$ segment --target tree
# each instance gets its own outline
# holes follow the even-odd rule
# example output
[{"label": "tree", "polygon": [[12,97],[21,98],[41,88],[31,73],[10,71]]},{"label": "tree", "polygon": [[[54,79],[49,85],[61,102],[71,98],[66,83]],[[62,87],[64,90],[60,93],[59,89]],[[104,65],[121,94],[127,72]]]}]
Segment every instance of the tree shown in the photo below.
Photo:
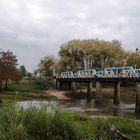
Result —
[{"label": "tree", "polygon": [[24,65],[21,65],[19,69],[20,78],[22,79],[22,78],[26,76],[26,72],[27,73]]},{"label": "tree", "polygon": [[[122,49],[121,44],[118,40],[108,41],[101,40],[97,39],[93,39],[89,40],[73,40],[66,43],[62,45],[60,50],[59,53],[60,58],[59,65],[61,66],[60,71],[67,71],[69,70],[76,71],[80,69],[85,69],[86,66],[88,69],[92,69],[94,68],[98,70],[101,70],[105,68],[106,67],[117,66],[121,66],[123,65],[123,61],[121,60],[126,60],[126,52]],[[87,66],[85,65],[86,63],[87,65]]]},{"label": "tree", "polygon": [[33,74],[29,72],[28,71],[27,75],[30,79],[31,78]]},{"label": "tree", "polygon": [[18,76],[18,72],[16,68],[17,62],[16,56],[14,55],[13,54],[11,51],[5,51],[7,52],[1,51],[0,52],[0,90],[2,87],[2,82],[5,81],[5,88],[7,88],[9,78],[11,80],[17,80]]},{"label": "tree", "polygon": [[54,69],[56,61],[57,61],[55,57],[51,55],[49,56],[47,56],[43,58],[40,62],[38,66],[39,67],[39,71],[41,71],[43,76],[53,76]]},{"label": "tree", "polygon": [[130,50],[127,54],[127,64],[134,67],[134,68],[137,67],[135,68],[140,68],[140,53],[138,52],[139,53],[134,52],[130,52]]}]

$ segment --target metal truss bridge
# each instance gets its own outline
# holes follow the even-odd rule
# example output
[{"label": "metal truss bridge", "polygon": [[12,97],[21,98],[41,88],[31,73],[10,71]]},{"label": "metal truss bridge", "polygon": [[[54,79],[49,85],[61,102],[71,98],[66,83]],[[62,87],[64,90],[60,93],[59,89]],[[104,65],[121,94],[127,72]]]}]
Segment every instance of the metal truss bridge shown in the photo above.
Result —
[{"label": "metal truss bridge", "polygon": [[68,79],[69,80],[83,80],[85,79],[89,80],[87,79],[91,80],[89,79],[98,80],[96,79],[100,80],[104,80],[102,79],[109,81],[107,80],[117,79],[115,80],[119,79],[123,79],[123,80],[127,79],[132,80],[132,79],[137,80],[139,81],[140,77],[140,69],[135,69],[131,66],[128,66],[124,67],[114,67],[106,68],[102,71],[96,71],[95,69],[85,70],[80,70],[76,72],[69,71],[65,72],[61,72],[61,74],[56,78],[60,80],[60,79],[64,81],[64,80]]},{"label": "metal truss bridge", "polygon": [[115,105],[120,103],[120,83],[123,82],[132,82],[136,84],[136,93],[135,112],[139,114],[140,114],[140,69],[135,69],[131,66],[126,66],[128,67],[114,67],[106,68],[102,71],[96,71],[95,69],[87,70],[80,70],[76,72],[69,71],[65,72],[61,72],[61,74],[57,77],[56,78],[56,87],[61,90],[64,87],[68,87],[69,90],[72,90],[73,95],[74,94],[77,92],[77,88],[76,83],[87,83],[87,96],[90,96],[91,92],[92,94],[93,82],[95,82],[96,87],[96,94],[95,92],[97,102],[101,102],[100,99],[102,99],[101,88],[102,90],[102,83],[112,83],[114,86],[114,91],[113,102]]}]

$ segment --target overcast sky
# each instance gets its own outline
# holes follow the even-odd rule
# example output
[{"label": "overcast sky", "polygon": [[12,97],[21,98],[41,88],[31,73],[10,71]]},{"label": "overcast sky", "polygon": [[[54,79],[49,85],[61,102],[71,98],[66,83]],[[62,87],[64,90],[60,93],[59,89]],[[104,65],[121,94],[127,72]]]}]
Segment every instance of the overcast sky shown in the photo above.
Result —
[{"label": "overcast sky", "polygon": [[59,50],[60,45],[70,40],[75,39],[88,39],[97,38],[106,40],[119,39],[122,43],[122,47],[128,50],[135,50],[136,47],[140,47],[140,0],[0,0],[0,48],[4,50],[10,50],[14,52],[18,59],[20,65],[25,65],[29,71],[33,71],[37,66],[41,58],[47,55],[54,54],[56,57]]}]

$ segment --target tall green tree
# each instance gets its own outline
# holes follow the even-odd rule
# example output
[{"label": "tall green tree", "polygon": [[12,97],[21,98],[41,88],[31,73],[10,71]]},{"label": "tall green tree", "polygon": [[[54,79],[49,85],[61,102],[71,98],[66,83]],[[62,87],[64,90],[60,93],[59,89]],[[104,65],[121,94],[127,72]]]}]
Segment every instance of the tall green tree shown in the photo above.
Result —
[{"label": "tall green tree", "polygon": [[137,52],[130,52],[130,50],[127,54],[127,64],[134,67],[135,68],[140,68],[140,53],[139,52],[135,53]]},{"label": "tall green tree", "polygon": [[57,61],[55,57],[51,55],[47,56],[42,59],[41,60],[38,66],[39,68],[39,70],[41,70],[43,74],[43,76],[53,76],[55,68],[55,65]]},{"label": "tall green tree", "polygon": [[25,77],[27,72],[25,66],[23,65],[21,65],[19,69],[20,78],[21,78]]},{"label": "tall green tree", "polygon": [[107,41],[96,39],[93,39],[89,40],[73,40],[66,43],[61,46],[59,53],[60,59],[59,63],[60,69],[60,71],[64,71],[69,70],[76,71],[80,69],[84,69],[85,65],[85,62],[88,66],[88,69],[92,69],[94,68],[98,70],[101,70],[105,68],[106,67],[116,66],[120,66],[124,65],[124,61],[126,60],[126,52],[122,49],[121,44],[122,43],[117,40],[109,41]]}]

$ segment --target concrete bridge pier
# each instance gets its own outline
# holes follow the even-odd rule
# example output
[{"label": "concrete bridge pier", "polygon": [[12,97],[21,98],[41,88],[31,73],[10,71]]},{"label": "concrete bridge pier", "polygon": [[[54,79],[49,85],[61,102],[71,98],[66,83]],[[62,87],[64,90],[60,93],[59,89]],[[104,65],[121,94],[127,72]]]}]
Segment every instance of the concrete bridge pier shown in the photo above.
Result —
[{"label": "concrete bridge pier", "polygon": [[57,82],[56,78],[53,78],[53,83],[56,88],[57,88]]},{"label": "concrete bridge pier", "polygon": [[62,90],[63,88],[63,82],[60,82],[59,89]]},{"label": "concrete bridge pier", "polygon": [[135,108],[135,112],[136,114],[140,114],[140,83],[137,83],[136,86],[137,90],[136,88],[136,99]]},{"label": "concrete bridge pier", "polygon": [[72,94],[75,94],[76,92],[76,82],[74,81],[73,80],[71,84]]},{"label": "concrete bridge pier", "polygon": [[87,96],[88,98],[91,94],[92,90],[92,82],[88,82],[87,89]]},{"label": "concrete bridge pier", "polygon": [[96,83],[96,90],[95,103],[99,104],[102,103],[102,92],[101,94],[102,90],[101,83],[102,82],[98,81]]},{"label": "concrete bridge pier", "polygon": [[58,81],[56,83],[56,88],[60,90],[62,90],[62,82]]},{"label": "concrete bridge pier", "polygon": [[60,82],[58,81],[56,81],[56,89],[60,89]]},{"label": "concrete bridge pier", "polygon": [[72,83],[70,81],[68,84],[68,90],[71,90],[72,88]]},{"label": "concrete bridge pier", "polygon": [[114,85],[114,91],[113,104],[117,105],[120,104],[120,82],[115,82]]}]

